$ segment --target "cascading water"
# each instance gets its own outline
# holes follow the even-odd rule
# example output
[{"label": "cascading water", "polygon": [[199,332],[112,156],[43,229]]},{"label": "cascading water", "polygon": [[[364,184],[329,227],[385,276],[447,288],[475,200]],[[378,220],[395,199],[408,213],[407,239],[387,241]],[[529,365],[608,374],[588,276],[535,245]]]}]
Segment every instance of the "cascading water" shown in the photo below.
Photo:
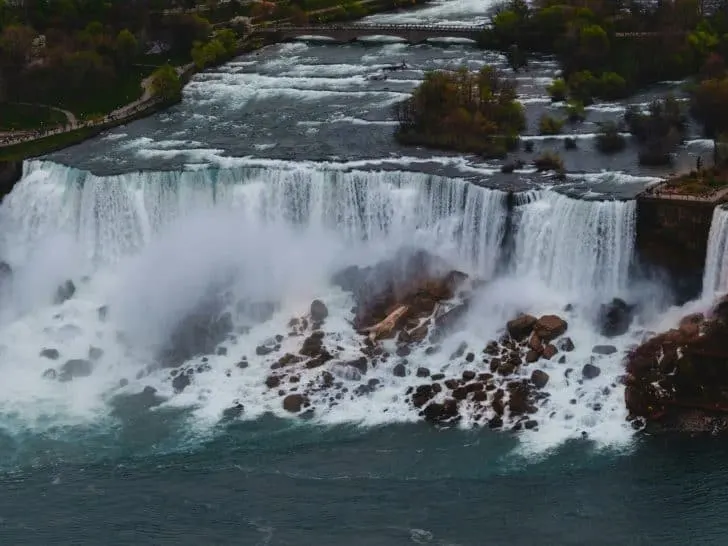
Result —
[{"label": "cascading water", "polygon": [[535,199],[531,198],[516,208],[518,216],[513,268],[517,276],[534,276],[553,289],[580,296],[592,297],[596,293],[604,298],[622,294],[627,288],[634,247],[636,205],[634,201],[581,201],[548,190]]},{"label": "cascading water", "polygon": [[728,210],[720,206],[715,208],[712,219],[707,251],[703,284],[703,298],[712,298],[718,293],[726,291],[728,285]]},{"label": "cascading water", "polygon": [[[49,162],[35,161],[26,165],[24,177],[1,206],[2,255],[16,271],[12,293],[36,294],[5,314],[0,339],[7,361],[30,363],[7,371],[15,378],[2,386],[0,414],[29,415],[35,424],[95,419],[113,392],[137,392],[150,383],[173,405],[192,407],[203,422],[214,421],[235,401],[244,402],[246,419],[270,412],[285,415],[276,392],[263,387],[274,357],[299,351],[300,340],[282,336],[291,317],[301,315],[315,296],[325,300],[331,312],[325,330],[339,349],[338,360],[358,359],[361,339],[351,328],[351,295],[329,284],[330,275],[351,263],[370,264],[398,254],[403,247],[424,248],[486,283],[478,292],[463,331],[443,341],[443,354],[455,353],[462,342],[479,351],[517,312],[561,313],[565,303],[599,303],[625,290],[634,237],[634,202],[583,202],[549,191],[512,195],[459,180],[402,171],[361,171],[342,165],[325,168],[296,163],[176,172],[142,172],[103,177]],[[568,379],[555,361],[538,364],[552,376],[540,421],[539,441],[544,447],[584,433],[607,442],[624,433],[624,411],[620,390],[612,381],[620,373],[618,357],[600,362],[604,375],[586,384]],[[180,389],[166,370],[158,370],[154,358],[181,318],[195,312],[214,286],[228,287],[219,311],[232,313],[231,329],[223,331],[208,355],[189,356],[191,368],[207,370]],[[417,413],[402,397],[402,390],[419,382],[414,375],[395,379],[388,364],[368,373],[380,382],[377,392],[331,404],[312,395],[318,421],[381,423],[418,419]],[[86,357],[95,345],[104,351],[90,377],[62,385],[40,378],[49,363],[37,356],[44,347],[59,350],[61,360]],[[602,340],[578,308],[567,315],[578,349],[563,359],[576,367],[589,360],[590,347]],[[426,353],[424,347],[413,350],[411,361],[450,373],[468,365]],[[53,291],[66,274],[78,284],[77,296],[59,306],[52,304]],[[502,250],[510,230],[515,239],[510,266],[498,267],[510,255]],[[268,310],[252,323],[240,314],[250,306]],[[276,353],[267,357],[255,347],[278,338]],[[100,307],[109,306],[109,318],[100,319]],[[476,421],[466,414],[465,425]],[[237,365],[244,355],[246,366]]]}]

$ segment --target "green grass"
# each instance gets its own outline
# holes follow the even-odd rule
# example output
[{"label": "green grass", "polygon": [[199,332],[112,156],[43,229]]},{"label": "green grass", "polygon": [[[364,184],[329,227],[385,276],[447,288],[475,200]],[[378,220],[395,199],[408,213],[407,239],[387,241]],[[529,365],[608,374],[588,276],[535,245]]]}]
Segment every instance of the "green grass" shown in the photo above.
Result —
[{"label": "green grass", "polygon": [[62,113],[52,109],[41,106],[27,105],[23,105],[15,103],[0,103],[0,131],[23,130],[29,130],[38,129],[42,127],[47,128],[67,123],[66,122],[66,116]]},{"label": "green grass", "polygon": [[91,119],[105,115],[112,111],[138,99],[142,96],[143,92],[141,85],[142,80],[151,74],[155,68],[134,66],[125,76],[120,78],[116,85],[108,92],[98,93],[93,96],[82,99],[68,98],[53,104],[71,111],[80,119]]},{"label": "green grass", "polygon": [[44,138],[14,145],[6,147],[0,147],[0,161],[18,161],[52,152],[53,151],[76,144],[102,131],[100,128],[92,127],[94,128],[82,128],[69,132],[52,135]]}]

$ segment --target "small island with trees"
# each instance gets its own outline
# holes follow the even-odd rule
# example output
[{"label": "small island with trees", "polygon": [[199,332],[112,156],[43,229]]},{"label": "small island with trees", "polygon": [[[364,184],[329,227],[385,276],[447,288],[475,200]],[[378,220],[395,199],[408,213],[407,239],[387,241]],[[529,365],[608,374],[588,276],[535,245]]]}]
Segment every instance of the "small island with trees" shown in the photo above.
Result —
[{"label": "small island with trees", "polygon": [[[503,52],[515,72],[523,69],[532,55],[551,55],[557,59],[562,72],[546,89],[553,103],[563,106],[564,117],[543,114],[538,121],[538,134],[548,136],[561,135],[566,125],[581,123],[587,118],[586,107],[597,101],[620,101],[663,81],[683,81],[688,100],[680,100],[669,94],[652,101],[647,108],[628,107],[622,119],[600,124],[595,144],[597,151],[606,154],[620,153],[631,142],[638,150],[639,164],[647,166],[669,166],[679,146],[685,142],[689,116],[702,127],[705,137],[714,139],[716,152],[709,170],[698,159],[696,168],[664,185],[665,191],[705,194],[728,186],[728,148],[724,134],[728,136],[728,71],[725,60],[728,53],[728,0],[676,0],[657,2],[614,0],[507,0],[497,7],[489,25],[483,30],[478,46]],[[519,148],[519,133],[525,129],[523,110],[517,100],[513,80],[486,67],[480,74],[438,71],[428,74],[409,100],[395,108],[398,125],[395,135],[398,142],[477,154],[487,157],[500,157]],[[547,151],[533,160],[539,170],[553,170],[563,174],[563,163],[557,154]],[[577,148],[577,141],[573,138],[563,140],[566,151]],[[502,172],[511,172],[522,160],[505,164]],[[526,141],[526,152],[532,150],[533,142]]]}]

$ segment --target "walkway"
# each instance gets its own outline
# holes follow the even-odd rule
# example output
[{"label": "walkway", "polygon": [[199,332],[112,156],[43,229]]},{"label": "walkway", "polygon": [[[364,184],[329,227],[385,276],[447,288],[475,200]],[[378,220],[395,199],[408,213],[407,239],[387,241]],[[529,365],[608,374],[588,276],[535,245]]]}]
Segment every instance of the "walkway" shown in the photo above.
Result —
[{"label": "walkway", "polygon": [[[80,122],[73,113],[56,107],[47,106],[61,112],[66,115],[68,124],[45,131],[31,131],[0,133],[0,147],[6,147],[43,138],[54,135],[70,132],[78,129],[102,126],[109,124],[119,124],[158,103],[161,100],[153,95],[152,77],[151,75],[140,82],[143,92],[140,98],[111,112],[100,119]],[[193,63],[176,68],[177,74],[181,76],[195,67]]]}]

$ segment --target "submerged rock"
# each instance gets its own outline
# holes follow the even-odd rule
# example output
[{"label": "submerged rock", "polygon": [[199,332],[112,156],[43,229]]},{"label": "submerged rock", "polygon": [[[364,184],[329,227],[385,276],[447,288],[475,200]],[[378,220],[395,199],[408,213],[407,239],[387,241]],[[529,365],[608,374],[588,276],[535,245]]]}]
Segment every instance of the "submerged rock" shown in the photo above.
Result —
[{"label": "submerged rock", "polygon": [[81,359],[73,359],[64,363],[60,368],[58,377],[60,381],[69,381],[75,378],[86,377],[91,375],[93,367],[91,362],[89,360]]},{"label": "submerged rock", "polygon": [[56,360],[59,358],[60,354],[58,350],[54,348],[45,348],[40,352],[40,356],[51,360]]},{"label": "submerged rock", "polygon": [[292,394],[285,397],[283,401],[283,408],[287,411],[292,413],[296,413],[300,412],[303,407],[308,405],[308,399],[304,395],[298,394]]},{"label": "submerged rock", "polygon": [[599,318],[600,333],[607,337],[616,337],[625,334],[628,330],[632,322],[634,306],[629,305],[623,300],[616,298],[609,303],[602,305],[600,309]]},{"label": "submerged rock", "polygon": [[585,364],[582,370],[582,376],[586,379],[593,379],[597,377],[601,374],[601,369],[593,364]]},{"label": "submerged rock", "polygon": [[54,380],[58,377],[56,376],[58,375],[56,370],[52,368],[48,368],[43,372],[42,377],[45,379]]},{"label": "submerged rock", "polygon": [[317,299],[312,302],[310,308],[310,314],[313,321],[318,323],[322,322],[327,318],[329,313],[326,305],[322,301]]},{"label": "submerged rock", "polygon": [[74,296],[76,291],[76,287],[72,280],[67,280],[57,288],[56,293],[54,298],[54,302],[57,306],[70,299]]},{"label": "submerged rock", "polygon": [[89,346],[88,358],[92,361],[96,361],[102,358],[104,351],[100,348],[92,346],[90,348]]},{"label": "submerged rock", "polygon": [[613,346],[609,345],[597,345],[592,348],[592,353],[600,355],[609,355],[613,354],[617,352],[617,348]]},{"label": "submerged rock", "polygon": [[191,378],[189,374],[185,373],[179,373],[173,378],[172,383],[173,388],[175,393],[179,393],[183,392],[185,388],[191,384]]}]

